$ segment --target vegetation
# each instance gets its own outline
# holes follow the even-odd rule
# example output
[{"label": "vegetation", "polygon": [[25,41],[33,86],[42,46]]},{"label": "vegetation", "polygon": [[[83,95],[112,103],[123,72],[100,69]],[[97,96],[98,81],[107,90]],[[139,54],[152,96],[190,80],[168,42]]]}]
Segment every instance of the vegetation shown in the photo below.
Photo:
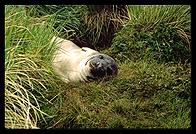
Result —
[{"label": "vegetation", "polygon": [[190,35],[191,31],[190,30],[190,19],[186,19],[190,17],[190,6],[130,6],[129,8],[130,10],[129,15],[131,19],[116,35],[113,41],[112,50],[115,55],[118,54],[122,57],[121,55],[125,55],[129,57],[134,60],[141,58],[150,56],[160,61],[165,61],[167,62],[172,61],[181,62],[190,61],[191,57],[191,50],[190,41],[191,43]]},{"label": "vegetation", "polygon": [[[7,5],[5,8],[5,127],[8,128],[191,128],[191,65],[190,6],[182,6],[178,5],[174,6],[127,6],[128,14],[126,19],[122,19],[125,14],[117,14],[111,12],[118,23],[113,23],[113,25],[118,27],[115,31],[115,35],[110,37],[112,41],[111,47],[105,49],[106,46],[99,46],[100,40],[98,36],[105,33],[100,27],[109,19],[106,13],[112,10],[103,10],[96,6],[73,5],[67,6],[58,6],[54,5],[46,6],[17,6]],[[52,54],[56,48],[49,42],[54,35],[60,36],[68,39],[73,40],[77,37],[86,39],[102,52],[110,55],[114,57],[118,63],[119,71],[118,77],[100,79],[100,80],[88,83],[65,83],[58,78],[53,72],[51,65]],[[100,10],[99,15],[105,16],[98,18],[96,13],[88,14]],[[87,21],[89,25],[84,24],[84,18],[88,18]],[[92,36],[87,36],[90,29]],[[103,17],[107,18],[103,21]],[[89,30],[84,31],[85,28]],[[91,24],[89,20],[92,20]]]},{"label": "vegetation", "polygon": [[[6,14],[5,19],[5,124],[7,128],[37,128],[37,122],[41,119],[45,121],[45,116],[50,116],[40,108],[41,104],[46,102],[49,100],[43,96],[44,90],[48,90],[58,84],[53,83],[53,81],[55,78],[51,70],[50,63],[52,53],[55,49],[49,42],[51,38],[55,33],[52,26],[52,18],[43,17],[41,18],[32,18],[26,15],[25,11],[23,6],[6,6],[5,9]],[[52,82],[53,85],[48,84]]]},{"label": "vegetation", "polygon": [[82,37],[83,38],[90,41],[94,46],[95,49],[98,48],[100,49],[104,47],[104,48],[112,46],[111,45],[111,43],[115,33],[121,26],[127,18],[128,11],[127,10],[127,6],[125,5],[89,5],[87,6],[88,8],[87,13],[84,15],[84,19],[80,20],[83,22],[81,28],[82,32],[85,33]]}]

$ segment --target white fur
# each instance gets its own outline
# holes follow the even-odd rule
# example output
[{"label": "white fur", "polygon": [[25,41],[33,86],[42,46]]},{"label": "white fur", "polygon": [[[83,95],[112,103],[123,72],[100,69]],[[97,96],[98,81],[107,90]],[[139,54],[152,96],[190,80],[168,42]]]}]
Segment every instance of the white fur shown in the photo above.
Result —
[{"label": "white fur", "polygon": [[86,66],[85,64],[89,58],[95,55],[100,53],[96,51],[86,47],[81,48],[76,45],[71,41],[57,37],[53,37],[51,42],[57,45],[58,48],[54,55],[53,61],[52,62],[54,71],[61,77],[61,79],[65,81],[65,82],[76,81],[87,81],[86,75],[87,76],[91,75],[89,73],[90,68],[88,64]]}]

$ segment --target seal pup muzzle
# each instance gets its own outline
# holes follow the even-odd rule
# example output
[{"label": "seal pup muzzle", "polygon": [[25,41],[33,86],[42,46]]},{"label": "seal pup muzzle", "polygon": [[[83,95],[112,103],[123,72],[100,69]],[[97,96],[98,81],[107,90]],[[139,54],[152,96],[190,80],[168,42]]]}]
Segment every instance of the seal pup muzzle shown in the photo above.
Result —
[{"label": "seal pup muzzle", "polygon": [[79,47],[71,41],[57,37],[54,36],[51,41],[53,44],[57,45],[57,49],[54,54],[52,62],[53,70],[54,68],[55,73],[59,75],[63,81],[67,82],[78,81],[90,81],[95,80],[108,76],[113,76],[117,75],[118,71],[117,65],[114,59],[106,54],[102,54],[97,51],[94,50],[87,47],[83,47],[81,48]]}]

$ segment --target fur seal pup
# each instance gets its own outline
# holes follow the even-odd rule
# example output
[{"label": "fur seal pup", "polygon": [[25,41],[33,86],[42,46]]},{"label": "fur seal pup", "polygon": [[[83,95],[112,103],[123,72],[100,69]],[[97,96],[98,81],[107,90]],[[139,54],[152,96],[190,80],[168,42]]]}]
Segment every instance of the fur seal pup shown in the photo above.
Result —
[{"label": "fur seal pup", "polygon": [[54,54],[54,56],[52,61],[52,65],[55,72],[60,76],[62,80],[66,82],[79,81],[90,81],[105,77],[106,76],[117,75],[118,71],[117,65],[114,59],[109,56],[105,54],[102,54],[97,51],[94,50],[87,47],[83,47],[81,48],[79,47],[71,41],[57,37],[54,36],[51,41],[53,44],[57,45],[57,49]]}]

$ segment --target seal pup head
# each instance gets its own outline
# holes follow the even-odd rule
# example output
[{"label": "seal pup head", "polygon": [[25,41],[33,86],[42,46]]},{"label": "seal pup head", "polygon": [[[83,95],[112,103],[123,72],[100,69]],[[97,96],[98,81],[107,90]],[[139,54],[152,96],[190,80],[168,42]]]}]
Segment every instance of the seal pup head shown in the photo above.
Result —
[{"label": "seal pup head", "polygon": [[117,65],[114,59],[109,56],[105,54],[97,54],[92,56],[87,60],[86,65],[88,65],[90,68],[90,76],[87,76],[87,79],[90,80],[92,79],[93,80],[107,76],[117,75],[118,71]]}]

